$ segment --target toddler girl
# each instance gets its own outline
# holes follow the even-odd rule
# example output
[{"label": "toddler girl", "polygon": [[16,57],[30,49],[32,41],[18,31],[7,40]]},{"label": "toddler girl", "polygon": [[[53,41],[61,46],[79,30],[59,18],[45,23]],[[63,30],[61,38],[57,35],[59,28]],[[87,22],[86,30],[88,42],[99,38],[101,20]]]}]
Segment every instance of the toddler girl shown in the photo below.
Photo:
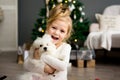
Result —
[{"label": "toddler girl", "polygon": [[[70,56],[71,46],[66,41],[70,36],[72,29],[72,21],[70,17],[70,13],[69,8],[61,4],[57,5],[55,5],[57,6],[53,8],[50,12],[49,17],[47,23],[46,29],[46,33],[51,35],[52,41],[56,46],[57,47],[57,51],[56,54],[60,56],[62,56],[65,58],[62,60],[60,60],[51,56],[47,55],[44,58],[44,63],[45,61],[46,65],[41,65],[39,62],[38,66],[35,66],[31,61],[26,59],[24,63],[24,66],[28,71],[37,73],[41,74],[45,72],[46,73],[50,74],[54,73],[55,76],[43,76],[50,80],[67,80],[67,67],[69,62]],[[32,58],[36,59],[39,59],[39,52],[37,48],[34,53],[34,57]],[[41,79],[36,79],[39,80]],[[55,72],[56,71],[58,72]]]}]

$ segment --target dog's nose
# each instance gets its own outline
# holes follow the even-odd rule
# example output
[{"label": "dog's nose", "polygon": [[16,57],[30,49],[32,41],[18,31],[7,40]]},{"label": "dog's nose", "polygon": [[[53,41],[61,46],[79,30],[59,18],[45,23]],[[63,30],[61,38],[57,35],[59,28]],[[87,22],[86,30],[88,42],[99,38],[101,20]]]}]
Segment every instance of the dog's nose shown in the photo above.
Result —
[{"label": "dog's nose", "polygon": [[44,50],[47,51],[47,47],[44,47]]}]

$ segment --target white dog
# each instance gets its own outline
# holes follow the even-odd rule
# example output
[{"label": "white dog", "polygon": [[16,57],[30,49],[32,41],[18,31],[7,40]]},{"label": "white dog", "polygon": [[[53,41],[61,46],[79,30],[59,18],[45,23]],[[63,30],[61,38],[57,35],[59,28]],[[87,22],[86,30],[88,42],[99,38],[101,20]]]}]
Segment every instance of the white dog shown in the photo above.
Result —
[{"label": "white dog", "polygon": [[[31,61],[35,66],[40,65],[44,65],[45,64],[43,60],[42,61],[42,56],[46,55],[50,55],[55,57],[58,58],[58,56],[56,54],[56,46],[50,41],[52,40],[50,35],[46,34],[42,37],[43,38],[39,37],[33,42],[33,43],[30,49],[29,55],[27,59],[27,60],[31,60]],[[47,80],[42,76],[46,75],[50,75],[49,74],[43,73],[39,74],[34,72],[28,72],[24,74],[19,77],[19,80]],[[39,50],[40,59],[39,60],[33,59],[34,50],[36,49],[37,47]],[[38,64],[39,63],[41,64]]]},{"label": "white dog", "polygon": [[55,44],[52,43],[52,40],[50,35],[49,34],[45,34],[42,38],[40,37],[37,38],[33,43],[33,44],[30,49],[30,56],[32,59],[34,52],[35,48],[38,48],[39,50],[40,55],[39,53],[40,56],[40,58],[42,54],[46,55],[50,55],[56,57],[57,59],[57,55],[55,54],[56,52],[56,48]]}]

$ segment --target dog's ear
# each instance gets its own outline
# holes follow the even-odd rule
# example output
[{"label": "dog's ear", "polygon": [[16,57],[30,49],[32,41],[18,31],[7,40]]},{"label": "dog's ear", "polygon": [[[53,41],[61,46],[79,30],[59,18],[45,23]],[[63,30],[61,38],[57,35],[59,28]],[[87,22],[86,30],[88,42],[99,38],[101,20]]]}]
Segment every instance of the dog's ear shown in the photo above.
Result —
[{"label": "dog's ear", "polygon": [[39,48],[39,46],[41,42],[42,38],[40,37],[36,37],[38,38],[34,41],[32,46],[35,48]]}]

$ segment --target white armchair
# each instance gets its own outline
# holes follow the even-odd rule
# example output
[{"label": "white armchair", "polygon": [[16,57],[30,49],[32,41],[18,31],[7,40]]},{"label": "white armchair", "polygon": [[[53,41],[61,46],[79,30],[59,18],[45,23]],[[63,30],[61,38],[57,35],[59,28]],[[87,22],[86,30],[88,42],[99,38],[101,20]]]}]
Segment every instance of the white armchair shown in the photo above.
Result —
[{"label": "white armchair", "polygon": [[112,49],[110,48],[120,48],[120,5],[111,5],[113,6],[109,6],[106,8],[105,9],[102,15],[101,14],[97,14],[95,15],[97,20],[98,20],[99,23],[93,23],[90,25],[89,32],[90,32],[85,43],[86,46],[90,49],[105,49],[109,51]]}]

